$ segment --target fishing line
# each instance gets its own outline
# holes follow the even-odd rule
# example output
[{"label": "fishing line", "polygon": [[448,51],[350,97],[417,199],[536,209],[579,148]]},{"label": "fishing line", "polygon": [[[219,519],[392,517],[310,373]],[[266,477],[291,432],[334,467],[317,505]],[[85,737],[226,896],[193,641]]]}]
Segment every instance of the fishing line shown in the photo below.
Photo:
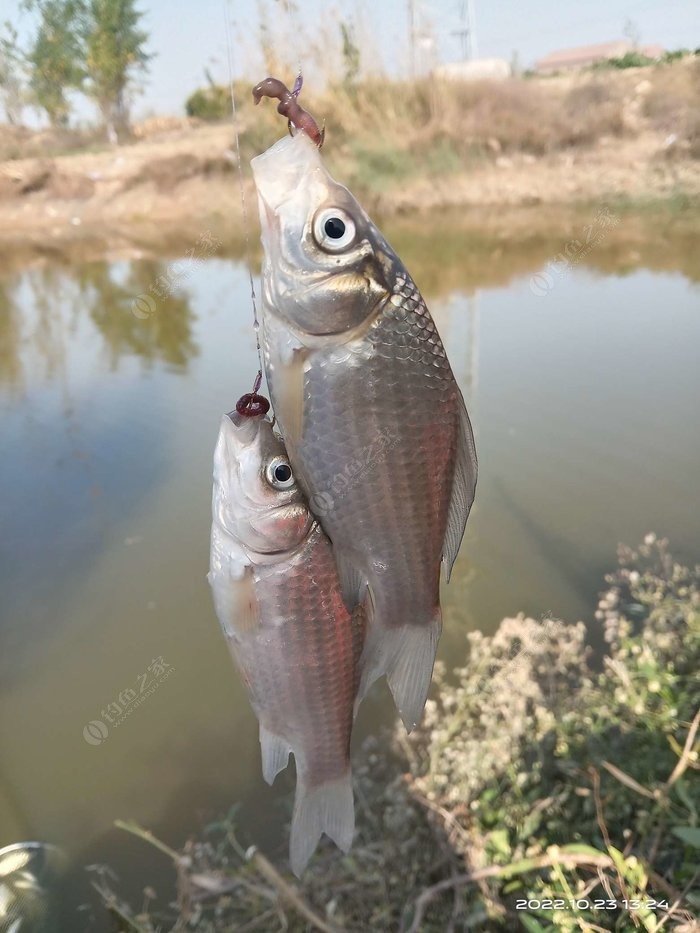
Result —
[{"label": "fishing line", "polygon": [[292,0],[284,0],[284,7],[288,22],[288,40],[296,58],[296,67],[297,81],[302,75],[302,69],[301,46],[302,26],[298,5]]},{"label": "fishing line", "polygon": [[259,332],[260,328],[257,310],[256,295],[250,252],[249,226],[244,184],[238,122],[238,116],[235,99],[233,71],[231,31],[227,4],[227,0],[223,0],[226,38],[226,44],[230,94],[232,109],[232,120],[234,135],[241,206],[244,238],[244,256],[249,278],[253,318],[253,323],[259,367],[258,373],[254,382],[253,395],[257,394],[262,378],[263,366]]}]

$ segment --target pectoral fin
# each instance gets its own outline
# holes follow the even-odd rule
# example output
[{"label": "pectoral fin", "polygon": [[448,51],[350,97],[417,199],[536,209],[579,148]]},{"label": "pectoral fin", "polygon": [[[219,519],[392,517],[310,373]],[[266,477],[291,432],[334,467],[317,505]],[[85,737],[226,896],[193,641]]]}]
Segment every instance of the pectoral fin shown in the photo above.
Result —
[{"label": "pectoral fin", "polygon": [[239,579],[232,579],[221,574],[209,573],[209,580],[212,590],[216,613],[224,633],[228,639],[236,639],[255,630],[260,624],[259,607],[255,590],[254,572],[250,566],[245,566]]},{"label": "pectoral fin", "polygon": [[306,350],[300,346],[288,348],[288,355],[275,367],[273,382],[274,387],[273,396],[275,415],[282,430],[285,442],[289,448],[297,447],[301,443],[303,428],[303,414]]},{"label": "pectoral fin", "polygon": [[354,562],[352,555],[348,555],[339,549],[333,548],[333,552],[338,573],[341,591],[347,610],[351,613],[364,601],[367,589],[367,580],[364,574],[359,570]]},{"label": "pectoral fin", "polygon": [[474,499],[477,479],[477,459],[472,428],[461,393],[459,393],[459,427],[454,474],[446,533],[443,548],[443,562],[446,581],[449,582],[452,568],[460,547],[469,513]]},{"label": "pectoral fin", "polygon": [[388,643],[390,653],[390,660],[387,666],[387,680],[396,705],[407,732],[411,732],[422,716],[430,686],[437,648],[442,626],[441,612],[438,606],[432,620],[427,624],[416,626],[410,625],[394,630]]},{"label": "pectoral fin", "polygon": [[271,732],[261,724],[259,728],[259,738],[261,750],[263,777],[268,784],[272,785],[277,774],[287,767],[289,755],[291,750],[289,743],[277,735]]}]

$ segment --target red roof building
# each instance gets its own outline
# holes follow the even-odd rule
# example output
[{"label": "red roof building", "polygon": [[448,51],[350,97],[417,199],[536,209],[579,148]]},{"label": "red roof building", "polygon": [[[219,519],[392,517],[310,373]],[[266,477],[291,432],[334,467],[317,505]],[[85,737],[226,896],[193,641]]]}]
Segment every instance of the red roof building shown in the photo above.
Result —
[{"label": "red roof building", "polygon": [[621,40],[593,45],[555,51],[541,59],[535,64],[535,70],[541,74],[550,74],[556,72],[584,68],[614,58],[618,58],[635,51],[654,59],[660,58],[665,50],[659,45],[642,46],[636,47],[628,41]]}]

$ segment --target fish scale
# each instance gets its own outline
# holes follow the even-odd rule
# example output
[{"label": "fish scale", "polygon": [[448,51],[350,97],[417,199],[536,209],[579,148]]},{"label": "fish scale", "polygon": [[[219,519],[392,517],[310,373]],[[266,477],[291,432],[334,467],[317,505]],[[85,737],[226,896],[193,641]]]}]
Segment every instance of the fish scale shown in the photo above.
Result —
[{"label": "fish scale", "polygon": [[324,831],[346,852],[352,841],[354,818],[350,763],[350,741],[360,675],[360,660],[365,634],[365,612],[360,605],[351,613],[346,608],[329,539],[311,515],[296,482],[282,489],[274,488],[268,478],[271,465],[287,458],[284,447],[267,419],[234,413],[222,419],[214,461],[213,515],[209,580],[218,617],[232,655],[239,668],[259,723],[264,778],[270,783],[287,764],[290,751],[295,755],[297,785],[290,843],[290,859],[293,870],[300,875]]},{"label": "fish scale", "polygon": [[252,161],[259,202],[264,253],[261,323],[266,373],[276,416],[297,477],[332,544],[347,607],[365,602],[369,616],[360,695],[384,673],[408,731],[420,718],[430,683],[440,630],[439,573],[443,561],[449,577],[475,493],[477,466],[473,437],[464,402],[430,312],[405,267],[350,192],[330,177],[316,148],[303,134],[280,141]]},{"label": "fish scale", "polygon": [[[433,615],[438,602],[439,568],[455,444],[457,405],[455,386],[447,359],[432,322],[427,323],[425,305],[409,298],[402,306],[391,305],[369,331],[368,338],[377,353],[365,362],[361,384],[344,369],[334,370],[323,352],[311,351],[307,359],[305,385],[307,401],[301,444],[293,444],[292,457],[302,466],[301,475],[309,493],[312,489],[333,490],[333,474],[324,468],[329,461],[332,469],[368,448],[376,434],[387,429],[394,439],[384,457],[352,489],[353,509],[333,509],[325,516],[324,526],[332,541],[354,534],[357,549],[370,555],[370,560],[385,564],[399,525],[403,546],[394,559],[419,570],[418,582],[407,595],[401,586],[380,589],[385,601],[375,609],[384,612],[389,627]],[[427,370],[424,361],[426,341],[420,338],[419,350],[404,357],[396,350],[409,342],[395,329],[398,322],[408,323],[412,340],[417,332],[431,335],[429,359],[437,365]],[[388,382],[385,361],[395,365],[395,378]],[[379,510],[376,505],[387,498],[397,507]],[[430,462],[424,455],[427,443],[434,447]],[[333,424],[332,433],[316,426]],[[394,413],[394,419],[387,419],[387,409]],[[391,422],[401,423],[400,433]]]},{"label": "fish scale", "polygon": [[[309,350],[304,356],[304,422],[300,443],[286,430],[283,415],[278,419],[300,482],[309,497],[320,492],[330,496],[335,506],[320,517],[331,541],[354,542],[349,557],[363,570],[373,595],[375,614],[385,620],[386,628],[421,625],[439,615],[439,571],[457,438],[460,398],[447,357],[432,319],[415,285],[408,278],[397,281],[396,291],[369,330],[366,338],[375,352],[367,354],[365,339],[345,346],[361,362],[363,379],[359,382],[345,360],[338,362],[325,350]],[[375,466],[371,466],[347,494],[339,499],[333,491],[346,463],[367,449],[379,432],[388,431],[392,439],[388,450]],[[383,671],[385,659],[378,645],[379,634],[368,641],[362,694]],[[267,370],[272,398],[276,396],[274,366]],[[383,586],[379,578],[388,571],[393,585]],[[401,583],[409,576],[415,583],[408,591]],[[334,507],[351,498],[352,508]],[[395,365],[388,380],[387,363]],[[266,345],[266,358],[276,355]],[[427,447],[433,451],[429,460],[424,456]],[[397,553],[394,544],[398,539],[402,546]],[[395,415],[387,420],[387,410]]]},{"label": "fish scale", "polygon": [[[317,526],[293,561],[260,567],[255,574],[255,585],[262,625],[261,636],[238,651],[246,658],[245,666],[256,673],[256,693],[265,699],[259,706],[271,732],[288,737],[305,783],[311,787],[346,774],[349,766],[349,747],[355,697],[359,680],[358,664],[363,632],[357,618],[348,626],[331,550],[321,530]],[[294,726],[289,725],[289,708],[294,708]],[[321,676],[311,678],[307,675],[312,668]]]}]

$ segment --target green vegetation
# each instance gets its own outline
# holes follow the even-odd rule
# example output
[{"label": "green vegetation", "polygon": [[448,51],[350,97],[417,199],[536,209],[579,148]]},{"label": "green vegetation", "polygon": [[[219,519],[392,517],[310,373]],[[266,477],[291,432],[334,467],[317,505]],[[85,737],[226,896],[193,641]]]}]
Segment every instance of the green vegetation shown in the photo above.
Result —
[{"label": "green vegetation", "polygon": [[129,116],[129,95],[139,74],[144,72],[151,57],[144,49],[149,37],[139,24],[143,14],[136,9],[135,0],[89,0],[84,10],[83,33],[86,79],[85,91],[97,104],[110,135],[117,135],[128,130]]},{"label": "green vegetation", "polygon": [[52,126],[64,127],[68,124],[70,108],[66,94],[71,90],[80,89],[84,80],[85,73],[80,63],[82,58],[79,35],[76,26],[80,6],[73,0],[39,0],[35,6],[40,15],[40,23],[36,36],[26,58],[30,68],[30,86],[35,103],[45,111]]},{"label": "green vegetation", "polygon": [[[151,56],[144,50],[149,37],[139,24],[143,14],[136,9],[136,0],[24,0],[23,9],[37,15],[37,28],[27,50],[21,50],[14,30],[0,44],[0,87],[4,91],[5,108],[9,115],[13,112],[7,102],[10,90],[14,98],[33,103],[44,110],[52,127],[65,128],[70,120],[70,92],[80,92],[96,103],[111,141],[128,132],[130,99]],[[13,65],[12,76],[14,87],[9,84],[9,65]],[[22,87],[22,71],[26,72],[26,89]]]},{"label": "green vegetation", "polygon": [[9,23],[4,23],[4,31],[0,36],[0,100],[2,104],[7,122],[13,126],[20,123],[23,107],[26,102],[25,95],[25,62],[19,46],[17,30]]},{"label": "green vegetation", "polygon": [[231,115],[231,101],[229,89],[221,85],[210,85],[209,87],[197,89],[186,99],[185,108],[187,116],[201,119],[207,121],[219,121]]},{"label": "green vegetation", "polygon": [[[463,83],[427,79],[411,81],[359,78],[349,84],[330,84],[324,93],[304,92],[304,106],[326,122],[330,161],[353,189],[380,197],[390,184],[447,176],[501,158],[507,168],[509,157],[520,154],[538,157],[589,147],[614,138],[631,137],[649,128],[673,138],[658,157],[697,157],[700,152],[700,60],[659,67],[650,72],[650,87],[638,96],[621,74],[618,80],[595,72],[582,75],[573,83],[517,79]],[[249,90],[242,81],[236,92],[244,160],[258,153],[280,132],[280,120],[269,100],[254,109]],[[187,99],[187,114],[207,120],[230,118],[231,103],[228,89],[211,83]]]},{"label": "green vegetation", "polygon": [[619,57],[614,57],[591,66],[593,70],[610,69],[622,69],[643,67],[651,65],[655,63],[655,59],[647,56],[637,51],[630,51]]},{"label": "green vegetation", "polygon": [[694,51],[683,48],[664,52],[660,59],[652,58],[638,51],[631,51],[620,57],[614,57],[590,66],[592,70],[621,69],[646,67],[660,63],[668,64],[700,53],[698,49]]},{"label": "green vegetation", "polygon": [[354,30],[352,25],[341,21],[340,26],[342,41],[342,52],[344,68],[343,82],[345,86],[349,87],[355,84],[360,73],[361,59],[361,54],[355,38]]},{"label": "green vegetation", "polygon": [[684,48],[665,52],[661,60],[665,64],[671,63],[682,59],[692,55],[700,55],[700,48],[693,51],[688,49]]},{"label": "green vegetation", "polygon": [[[437,698],[429,703],[423,725],[410,740],[397,728],[390,759],[376,739],[367,743],[356,769],[359,837],[348,857],[327,846],[315,857],[300,887],[292,887],[261,853],[245,848],[235,833],[235,811],[179,854],[135,827],[125,827],[150,841],[174,861],[178,877],[178,911],[160,913],[149,900],[138,915],[112,891],[104,871],[96,883],[120,930],[190,929],[208,933],[222,929],[391,931],[442,933],[445,929],[554,931],[595,930],[689,930],[700,901],[697,854],[700,847],[700,788],[697,780],[700,714],[700,567],[689,568],[673,560],[665,542],[649,535],[636,551],[621,547],[618,569],[608,577],[590,628],[551,620],[506,619],[493,637],[470,633],[468,664],[449,676],[439,670]],[[593,662],[591,643],[606,644],[602,665]]]}]

